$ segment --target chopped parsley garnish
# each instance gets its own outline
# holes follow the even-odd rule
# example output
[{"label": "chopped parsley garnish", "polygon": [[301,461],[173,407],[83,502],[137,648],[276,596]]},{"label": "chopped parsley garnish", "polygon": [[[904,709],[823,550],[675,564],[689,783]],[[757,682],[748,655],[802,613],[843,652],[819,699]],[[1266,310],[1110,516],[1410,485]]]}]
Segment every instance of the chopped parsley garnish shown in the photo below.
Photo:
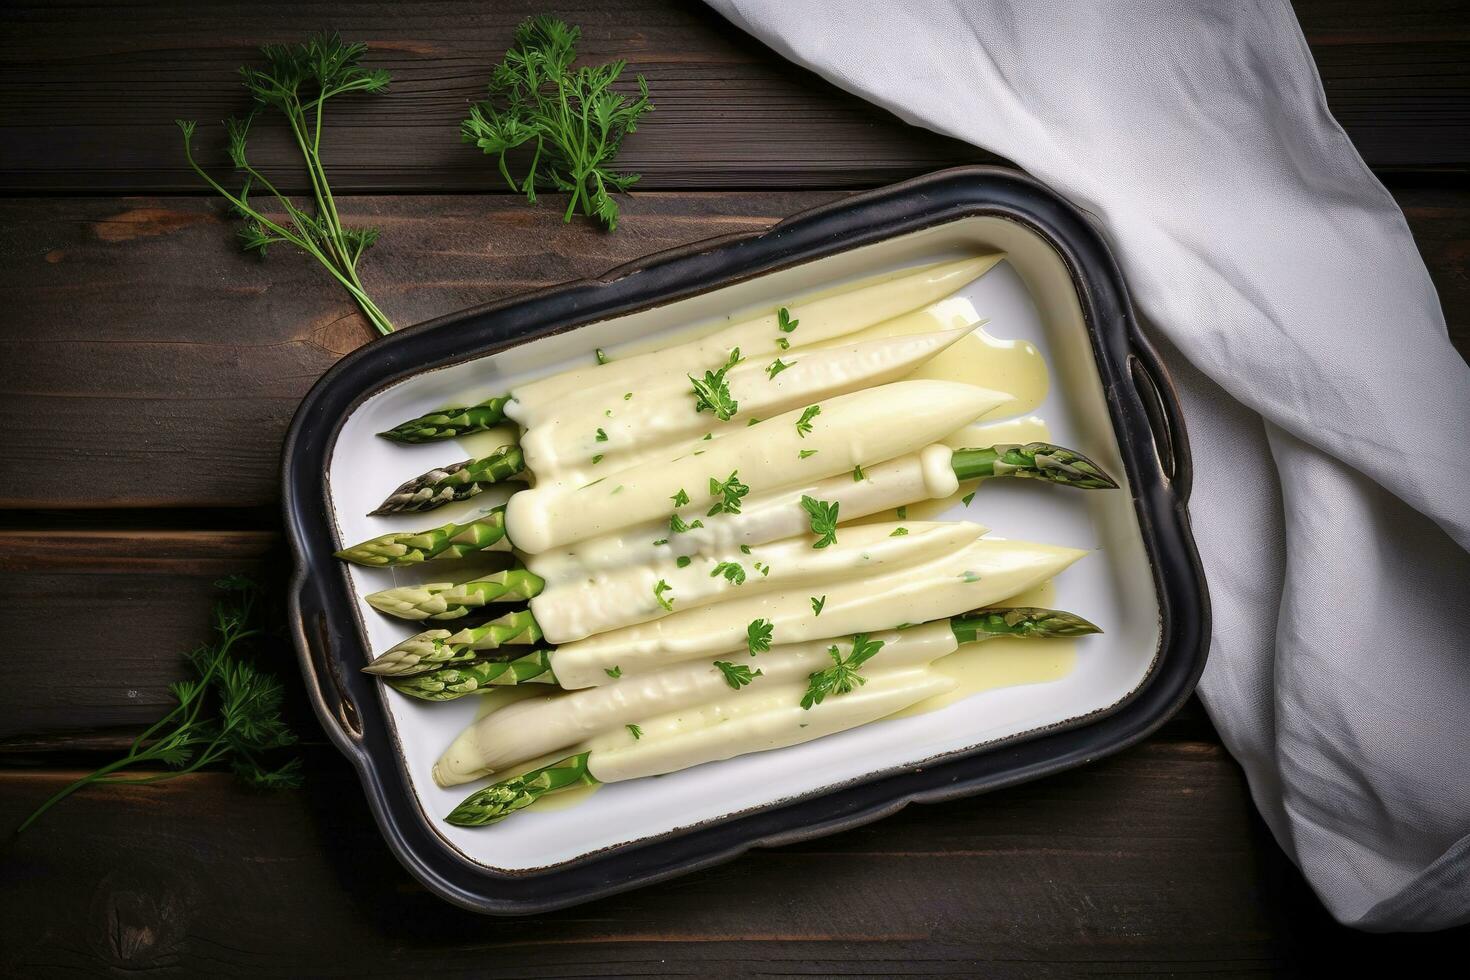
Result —
[{"label": "chopped parsley garnish", "polygon": [[[605,417],[612,418],[613,414],[611,409],[606,409],[604,413]],[[605,435],[604,439],[598,441],[605,441]]]},{"label": "chopped parsley garnish", "polygon": [[620,666],[616,666],[604,669],[605,674],[611,678],[616,679],[620,677],[622,673]]},{"label": "chopped parsley garnish", "polygon": [[736,562],[726,562],[717,563],[709,574],[711,578],[723,576],[729,582],[735,585],[742,585],[746,580],[746,573],[742,565]]},{"label": "chopped parsley garnish", "polygon": [[907,518],[907,506],[906,505],[896,508],[895,513],[896,517],[901,520]]},{"label": "chopped parsley garnish", "polygon": [[653,546],[658,546],[665,545],[669,542],[667,538],[663,538],[653,541]]},{"label": "chopped parsley garnish", "polygon": [[754,417],[750,417],[747,422],[747,427],[749,427],[757,424],[764,420]]},{"label": "chopped parsley garnish", "polygon": [[591,458],[591,463],[595,465],[601,462],[605,458],[603,454],[596,454]]},{"label": "chopped parsley garnish", "polygon": [[720,513],[741,514],[740,499],[749,493],[750,487],[738,481],[738,470],[732,472],[723,483],[712,476],[709,481],[709,493],[716,501],[707,512],[707,517]]},{"label": "chopped parsley garnish", "polygon": [[962,503],[967,507],[971,504],[976,494],[974,490],[962,497]]},{"label": "chopped parsley garnish", "polygon": [[967,570],[959,576],[965,583],[973,583],[981,581],[981,576],[977,573],[973,571]]},{"label": "chopped parsley garnish", "polygon": [[598,365],[604,365],[609,363],[609,359],[604,350],[600,348],[595,348],[595,355]]},{"label": "chopped parsley garnish", "polygon": [[687,523],[677,514],[673,514],[670,519],[670,527],[671,533],[683,533],[690,530],[703,527],[702,521],[697,519],[692,522]]},{"label": "chopped parsley garnish", "polygon": [[627,724],[625,727],[634,739],[635,740],[641,739],[643,733],[641,727],[635,724]]},{"label": "chopped parsley garnish", "polygon": [[772,379],[783,371],[793,366],[795,362],[789,364],[784,362],[779,357],[768,366],[766,370],[769,379]]},{"label": "chopped parsley garnish", "polygon": [[682,568],[687,567],[691,564],[692,560],[690,556],[679,556],[676,560],[677,567]]},{"label": "chopped parsley garnish", "polygon": [[758,669],[753,671],[747,666],[734,664],[724,661],[715,661],[713,665],[721,671],[727,684],[733,689],[738,690],[752,682],[755,677],[763,676],[763,671]]},{"label": "chopped parsley garnish", "polygon": [[865,474],[860,463],[854,467],[852,475],[853,482],[859,482],[865,479]]},{"label": "chopped parsley garnish", "polygon": [[817,450],[799,450],[799,459],[803,460],[815,455],[820,451]]},{"label": "chopped parsley garnish", "polygon": [[748,555],[752,553],[750,546],[742,544],[739,549],[743,554]]},{"label": "chopped parsley garnish", "polygon": [[669,592],[673,589],[665,580],[660,579],[654,587],[653,592],[655,598],[659,605],[667,611],[672,611],[675,599],[671,596],[667,599],[663,596],[665,592]]},{"label": "chopped parsley garnish", "polygon": [[788,308],[783,307],[778,310],[778,327],[781,332],[786,333],[791,333],[796,329],[800,321],[791,318]]},{"label": "chopped parsley garnish", "polygon": [[703,436],[701,441],[707,441],[712,440],[713,435],[712,432],[708,432]]},{"label": "chopped parsley garnish", "polygon": [[596,431],[595,437],[595,441],[600,442],[604,442],[608,441],[608,436],[603,428],[599,427]]},{"label": "chopped parsley garnish", "polygon": [[810,600],[813,610],[814,616],[820,616],[828,597],[824,595],[820,597],[811,597]]},{"label": "chopped parsley garnish", "polygon": [[890,537],[906,536],[910,533],[906,527],[897,527],[890,535]]},{"label": "chopped parsley garnish", "polygon": [[763,564],[760,562],[754,562],[753,567],[763,576],[768,576],[772,567],[768,564]]},{"label": "chopped parsley garnish", "polygon": [[864,633],[852,636],[853,646],[848,656],[844,659],[836,645],[829,648],[829,653],[834,665],[809,675],[809,687],[801,701],[801,707],[808,710],[814,705],[822,703],[826,697],[845,694],[866,683],[866,678],[858,673],[863,664],[883,648],[885,642],[870,640]]},{"label": "chopped parsley garnish", "polygon": [[628,401],[633,397],[633,392],[628,392],[623,395],[623,400]]},{"label": "chopped parsley garnish", "polygon": [[773,622],[763,619],[757,619],[749,624],[747,628],[747,649],[752,656],[767,651],[771,648],[773,632]]},{"label": "chopped parsley garnish", "polygon": [[785,351],[790,349],[790,341],[784,337],[776,337],[776,344],[780,350]]},{"label": "chopped parsley garnish", "polygon": [[836,532],[840,502],[827,503],[803,494],[801,501],[801,505],[808,515],[811,532],[819,537],[813,545],[813,549],[822,549],[836,542]]},{"label": "chopped parsley garnish", "polygon": [[690,503],[690,498],[685,490],[682,488],[670,497],[675,507],[682,507]]},{"label": "chopped parsley garnish", "polygon": [[738,411],[738,403],[731,395],[726,378],[728,371],[741,360],[738,346],[732,350],[726,363],[716,371],[706,371],[703,381],[688,375],[695,399],[696,412],[710,412],[723,421],[729,421]]},{"label": "chopped parsley garnish", "polygon": [[820,414],[821,410],[819,405],[813,405],[806,408],[796,424],[796,429],[800,437],[804,438],[814,430],[810,421]]}]

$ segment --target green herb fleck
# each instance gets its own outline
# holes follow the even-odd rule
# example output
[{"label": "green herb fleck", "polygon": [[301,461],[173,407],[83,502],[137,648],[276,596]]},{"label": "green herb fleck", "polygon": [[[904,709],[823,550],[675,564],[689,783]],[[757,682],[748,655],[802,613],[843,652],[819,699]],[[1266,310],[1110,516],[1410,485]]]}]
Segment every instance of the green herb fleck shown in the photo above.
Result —
[{"label": "green herb fleck", "polygon": [[661,538],[653,542],[653,545],[656,546],[666,545],[668,542],[668,538]]},{"label": "green herb fleck", "polygon": [[791,318],[788,308],[783,307],[778,310],[778,327],[782,333],[791,333],[796,329],[800,321]]},{"label": "green herb fleck", "polygon": [[743,566],[736,562],[725,562],[717,563],[710,573],[710,578],[723,576],[728,582],[737,585],[744,584],[747,576]]},{"label": "green herb fleck", "polygon": [[600,348],[595,348],[595,354],[596,360],[598,365],[604,365],[609,363],[609,359],[604,350]]},{"label": "green herb fleck", "polygon": [[772,379],[783,371],[793,366],[795,362],[789,364],[784,362],[779,357],[768,366],[766,370],[769,379]]},{"label": "green herb fleck", "polygon": [[747,427],[753,426],[764,420],[754,417],[750,417],[747,422]]},{"label": "green herb fleck", "polygon": [[804,460],[816,454],[820,451],[808,449],[806,450],[800,450],[798,455],[800,460]]},{"label": "green herb fleck", "polygon": [[709,493],[716,501],[707,512],[707,517],[720,513],[741,514],[741,499],[749,493],[750,488],[738,480],[738,470],[732,472],[728,478],[723,482],[711,477],[709,481]]},{"label": "green herb fleck", "polygon": [[761,652],[766,652],[771,648],[773,632],[773,623],[765,619],[758,619],[751,622],[747,628],[747,646],[749,653],[753,656]]},{"label": "green herb fleck", "polygon": [[616,679],[621,677],[622,673],[620,666],[616,666],[604,669],[605,674],[611,678]]},{"label": "green herb fleck", "polygon": [[738,403],[731,395],[726,377],[729,370],[741,360],[739,347],[733,349],[724,365],[715,371],[706,371],[704,379],[696,379],[692,375],[688,376],[695,398],[696,413],[709,411],[722,421],[729,421],[738,412]]},{"label": "green herb fleck", "polygon": [[901,520],[906,519],[907,515],[907,506],[905,505],[897,508],[895,512],[896,517]]},{"label": "green herb fleck", "polygon": [[973,583],[981,581],[981,576],[977,573],[973,571],[967,570],[959,576],[965,583]]},{"label": "green herb fleck", "polygon": [[625,401],[629,401],[633,396],[633,392],[628,392],[624,394],[623,399]]},{"label": "green herb fleck", "polygon": [[813,545],[813,549],[822,549],[836,542],[836,532],[840,503],[820,501],[804,494],[801,499],[801,505],[808,515],[811,532],[819,537]]},{"label": "green herb fleck", "polygon": [[853,482],[860,482],[865,478],[865,474],[860,463],[854,467],[852,475]]},{"label": "green herb fleck", "polygon": [[808,710],[815,705],[822,703],[826,697],[845,694],[866,683],[866,678],[858,673],[863,664],[883,648],[885,642],[870,640],[864,633],[852,636],[852,649],[845,659],[835,644],[828,649],[834,665],[809,675],[809,687],[801,701],[801,707]]},{"label": "green herb fleck", "polygon": [[685,490],[682,488],[670,497],[675,507],[682,507],[690,504],[690,498]]},{"label": "green herb fleck", "polygon": [[910,533],[906,527],[897,527],[890,535],[890,537],[906,536]]},{"label": "green herb fleck", "polygon": [[738,549],[744,554],[749,556],[752,552],[750,546],[742,544]]},{"label": "green herb fleck", "polygon": [[964,506],[968,507],[971,503],[976,495],[976,491],[971,491],[962,498],[962,502]]},{"label": "green herb fleck", "polygon": [[677,567],[682,568],[688,567],[691,564],[692,560],[690,556],[679,556],[676,560]]},{"label": "green herb fleck", "polygon": [[721,671],[727,684],[733,689],[738,690],[751,683],[755,677],[763,676],[763,671],[759,669],[752,671],[747,665],[736,665],[726,661],[714,661],[713,665]]},{"label": "green herb fleck", "polygon": [[692,522],[687,523],[677,514],[673,514],[670,519],[670,527],[671,533],[683,533],[694,529],[703,527],[702,521],[697,519]]},{"label": "green herb fleck", "polygon": [[604,429],[599,427],[596,431],[595,441],[600,442],[604,442],[608,441],[608,437]]},{"label": "green herb fleck", "polygon": [[671,596],[666,599],[663,594],[671,591],[672,587],[664,580],[660,579],[653,589],[654,596],[659,605],[667,611],[672,611],[675,599]]},{"label": "green herb fleck", "polygon": [[603,454],[596,454],[590,459],[593,466],[599,463],[605,458]]},{"label": "green herb fleck", "polygon": [[635,741],[641,739],[643,733],[641,727],[635,724],[627,724],[625,727]]},{"label": "green herb fleck", "polygon": [[790,341],[784,337],[776,337],[776,344],[779,350],[785,351],[790,349]]},{"label": "green herb fleck", "polygon": [[796,424],[796,429],[800,437],[804,438],[814,430],[810,421],[820,414],[821,410],[819,405],[813,405],[806,408]]},{"label": "green herb fleck", "polygon": [[820,597],[811,597],[810,600],[813,610],[814,616],[820,616],[828,597],[824,595]]}]

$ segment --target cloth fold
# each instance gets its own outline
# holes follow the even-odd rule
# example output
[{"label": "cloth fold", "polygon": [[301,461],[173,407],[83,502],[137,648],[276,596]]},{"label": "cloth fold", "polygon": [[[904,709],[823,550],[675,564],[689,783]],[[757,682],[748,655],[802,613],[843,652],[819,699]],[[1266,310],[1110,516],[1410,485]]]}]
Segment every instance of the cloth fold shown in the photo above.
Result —
[{"label": "cloth fold", "polygon": [[1470,507],[1470,370],[1450,345],[1435,291],[1401,213],[1330,115],[1305,39],[1284,0],[1115,0],[1109,3],[1026,3],[995,0],[706,0],[728,19],[788,58],[911,122],[1008,157],[1092,214],[1110,239],[1146,328],[1161,340],[1183,401],[1196,467],[1191,514],[1211,591],[1215,630],[1200,693],[1274,835],[1340,922],[1372,930],[1429,930],[1470,921]]}]

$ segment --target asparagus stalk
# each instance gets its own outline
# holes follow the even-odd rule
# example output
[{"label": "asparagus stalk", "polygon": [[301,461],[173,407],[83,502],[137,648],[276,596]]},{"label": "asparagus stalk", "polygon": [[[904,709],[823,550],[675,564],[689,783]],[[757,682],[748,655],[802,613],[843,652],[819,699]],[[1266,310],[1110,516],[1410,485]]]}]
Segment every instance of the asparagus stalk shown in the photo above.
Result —
[{"label": "asparagus stalk", "polygon": [[549,765],[497,783],[477,791],[456,807],[447,818],[449,823],[459,826],[482,826],[500,821],[512,813],[529,805],[543,795],[583,785],[595,785],[600,782],[587,767],[591,752],[582,752]]},{"label": "asparagus stalk", "polygon": [[960,481],[1005,477],[1039,479],[1083,489],[1116,489],[1118,484],[1090,459],[1078,452],[1047,443],[1035,442],[1023,445],[998,445],[986,448],[955,450],[951,465]]},{"label": "asparagus stalk", "polygon": [[360,565],[376,567],[402,566],[438,559],[462,558],[477,553],[492,551],[509,551],[511,547],[505,532],[505,509],[503,505],[472,521],[460,524],[450,523],[421,532],[392,532],[335,553],[336,557]]},{"label": "asparagus stalk", "polygon": [[[389,677],[422,674],[441,668],[489,659],[487,652],[508,645],[534,644],[544,638],[530,610],[518,610],[483,624],[454,632],[444,629],[431,629],[404,640],[362,669],[367,672]],[[508,653],[503,659],[513,659]]]},{"label": "asparagus stalk", "polygon": [[431,670],[424,673],[387,678],[387,683],[401,693],[426,701],[445,701],[488,690],[495,686],[506,686],[532,682],[556,684],[550,661],[551,650],[536,650],[514,660],[496,659],[479,660]]},{"label": "asparagus stalk", "polygon": [[490,398],[471,406],[446,408],[417,417],[377,434],[392,441],[404,444],[415,444],[447,439],[488,430],[505,422],[504,408],[511,400],[511,396],[503,395]]},{"label": "asparagus stalk", "polygon": [[541,578],[525,568],[512,568],[462,583],[429,583],[413,586],[398,587],[373,593],[366,597],[367,602],[376,609],[389,615],[408,620],[448,620],[461,618],[488,603],[530,598],[540,593],[545,584]]},{"label": "asparagus stalk", "polygon": [[[430,630],[412,637],[375,659],[363,671],[384,676],[397,691],[426,700],[449,700],[485,690],[489,686],[506,686],[530,681],[557,684],[552,663],[555,648],[541,649],[521,656],[485,654],[506,642],[535,643],[541,639],[530,611],[520,611],[488,624],[452,635],[447,630]],[[948,619],[948,624],[959,645],[1005,636],[1033,639],[1079,636],[1102,632],[1097,626],[1069,612],[1035,607],[991,607]],[[408,682],[428,677],[422,684]]]},{"label": "asparagus stalk", "polygon": [[376,516],[405,512],[427,511],[454,501],[466,499],[482,492],[487,486],[506,481],[523,472],[524,461],[520,446],[503,446],[487,457],[462,461],[443,468],[436,468],[402,484],[369,515]]}]

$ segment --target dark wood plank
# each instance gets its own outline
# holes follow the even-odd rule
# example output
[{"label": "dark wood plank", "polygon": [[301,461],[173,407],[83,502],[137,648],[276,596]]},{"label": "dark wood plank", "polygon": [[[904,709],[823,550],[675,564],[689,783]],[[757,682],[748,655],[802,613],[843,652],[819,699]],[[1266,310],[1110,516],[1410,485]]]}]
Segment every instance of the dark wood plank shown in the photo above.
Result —
[{"label": "dark wood plank", "polygon": [[[9,974],[124,969],[166,973],[282,975],[435,973],[531,977],[631,976],[760,971],[783,974],[1055,976],[1150,972],[1264,975],[1290,968],[1299,934],[1321,925],[1294,908],[1288,869],[1254,819],[1238,771],[1217,745],[1155,742],[1084,770],[977,799],[911,809],[875,825],[807,844],[758,853],[685,879],[560,913],[519,920],[485,920],[445,905],[409,880],[378,838],[347,767],[324,755],[313,759],[304,791],[264,796],[240,789],[221,773],[152,786],[94,788],[60,806],[10,848],[0,920],[0,970]],[[0,826],[10,826],[73,773],[0,773]]]},{"label": "dark wood plank", "polygon": [[[131,3],[101,30],[90,5],[58,2],[7,3],[0,40],[0,94],[6,109],[0,124],[0,189],[73,193],[196,190],[199,184],[183,165],[173,118],[218,119],[244,109],[234,69],[253,60],[260,41],[297,39],[326,24],[374,46],[373,62],[395,73],[393,94],[344,106],[333,114],[327,157],[335,187],[363,191],[503,190],[490,164],[458,141],[457,123],[509,42],[514,23],[545,8],[532,0],[399,5],[381,0],[334,4],[329,17],[318,6],[281,2],[154,2]],[[583,55],[593,61],[622,57],[647,76],[659,107],[622,154],[627,168],[644,173],[646,188],[864,186],[987,156],[976,149],[912,128],[777,57],[698,3],[636,0],[613,5],[575,0],[556,9],[584,29]],[[1463,3],[1427,0],[1387,4],[1379,0],[1298,0],[1296,8],[1319,65],[1331,107],[1370,164],[1382,168],[1463,168],[1470,160],[1470,39]],[[254,158],[287,186],[300,182],[293,157],[280,134],[260,133]],[[208,158],[224,165],[222,142],[210,132]]]},{"label": "dark wood plank", "polygon": [[[0,474],[0,508],[271,507],[276,500],[280,441],[300,397],[333,361],[371,338],[369,331],[343,294],[304,258],[281,251],[262,262],[240,255],[216,204],[195,199],[0,200],[0,289],[7,311],[0,330],[0,454],[11,463]],[[642,194],[629,201],[624,227],[610,236],[581,223],[563,226],[554,208],[532,208],[505,196],[363,197],[343,201],[351,217],[384,226],[384,237],[363,267],[369,288],[392,318],[403,325],[541,286],[596,273],[656,250],[713,236],[764,228],[781,217],[839,196],[832,191],[750,194]],[[1470,351],[1470,191],[1432,187],[1403,189],[1398,195],[1438,284],[1457,344]]]}]

